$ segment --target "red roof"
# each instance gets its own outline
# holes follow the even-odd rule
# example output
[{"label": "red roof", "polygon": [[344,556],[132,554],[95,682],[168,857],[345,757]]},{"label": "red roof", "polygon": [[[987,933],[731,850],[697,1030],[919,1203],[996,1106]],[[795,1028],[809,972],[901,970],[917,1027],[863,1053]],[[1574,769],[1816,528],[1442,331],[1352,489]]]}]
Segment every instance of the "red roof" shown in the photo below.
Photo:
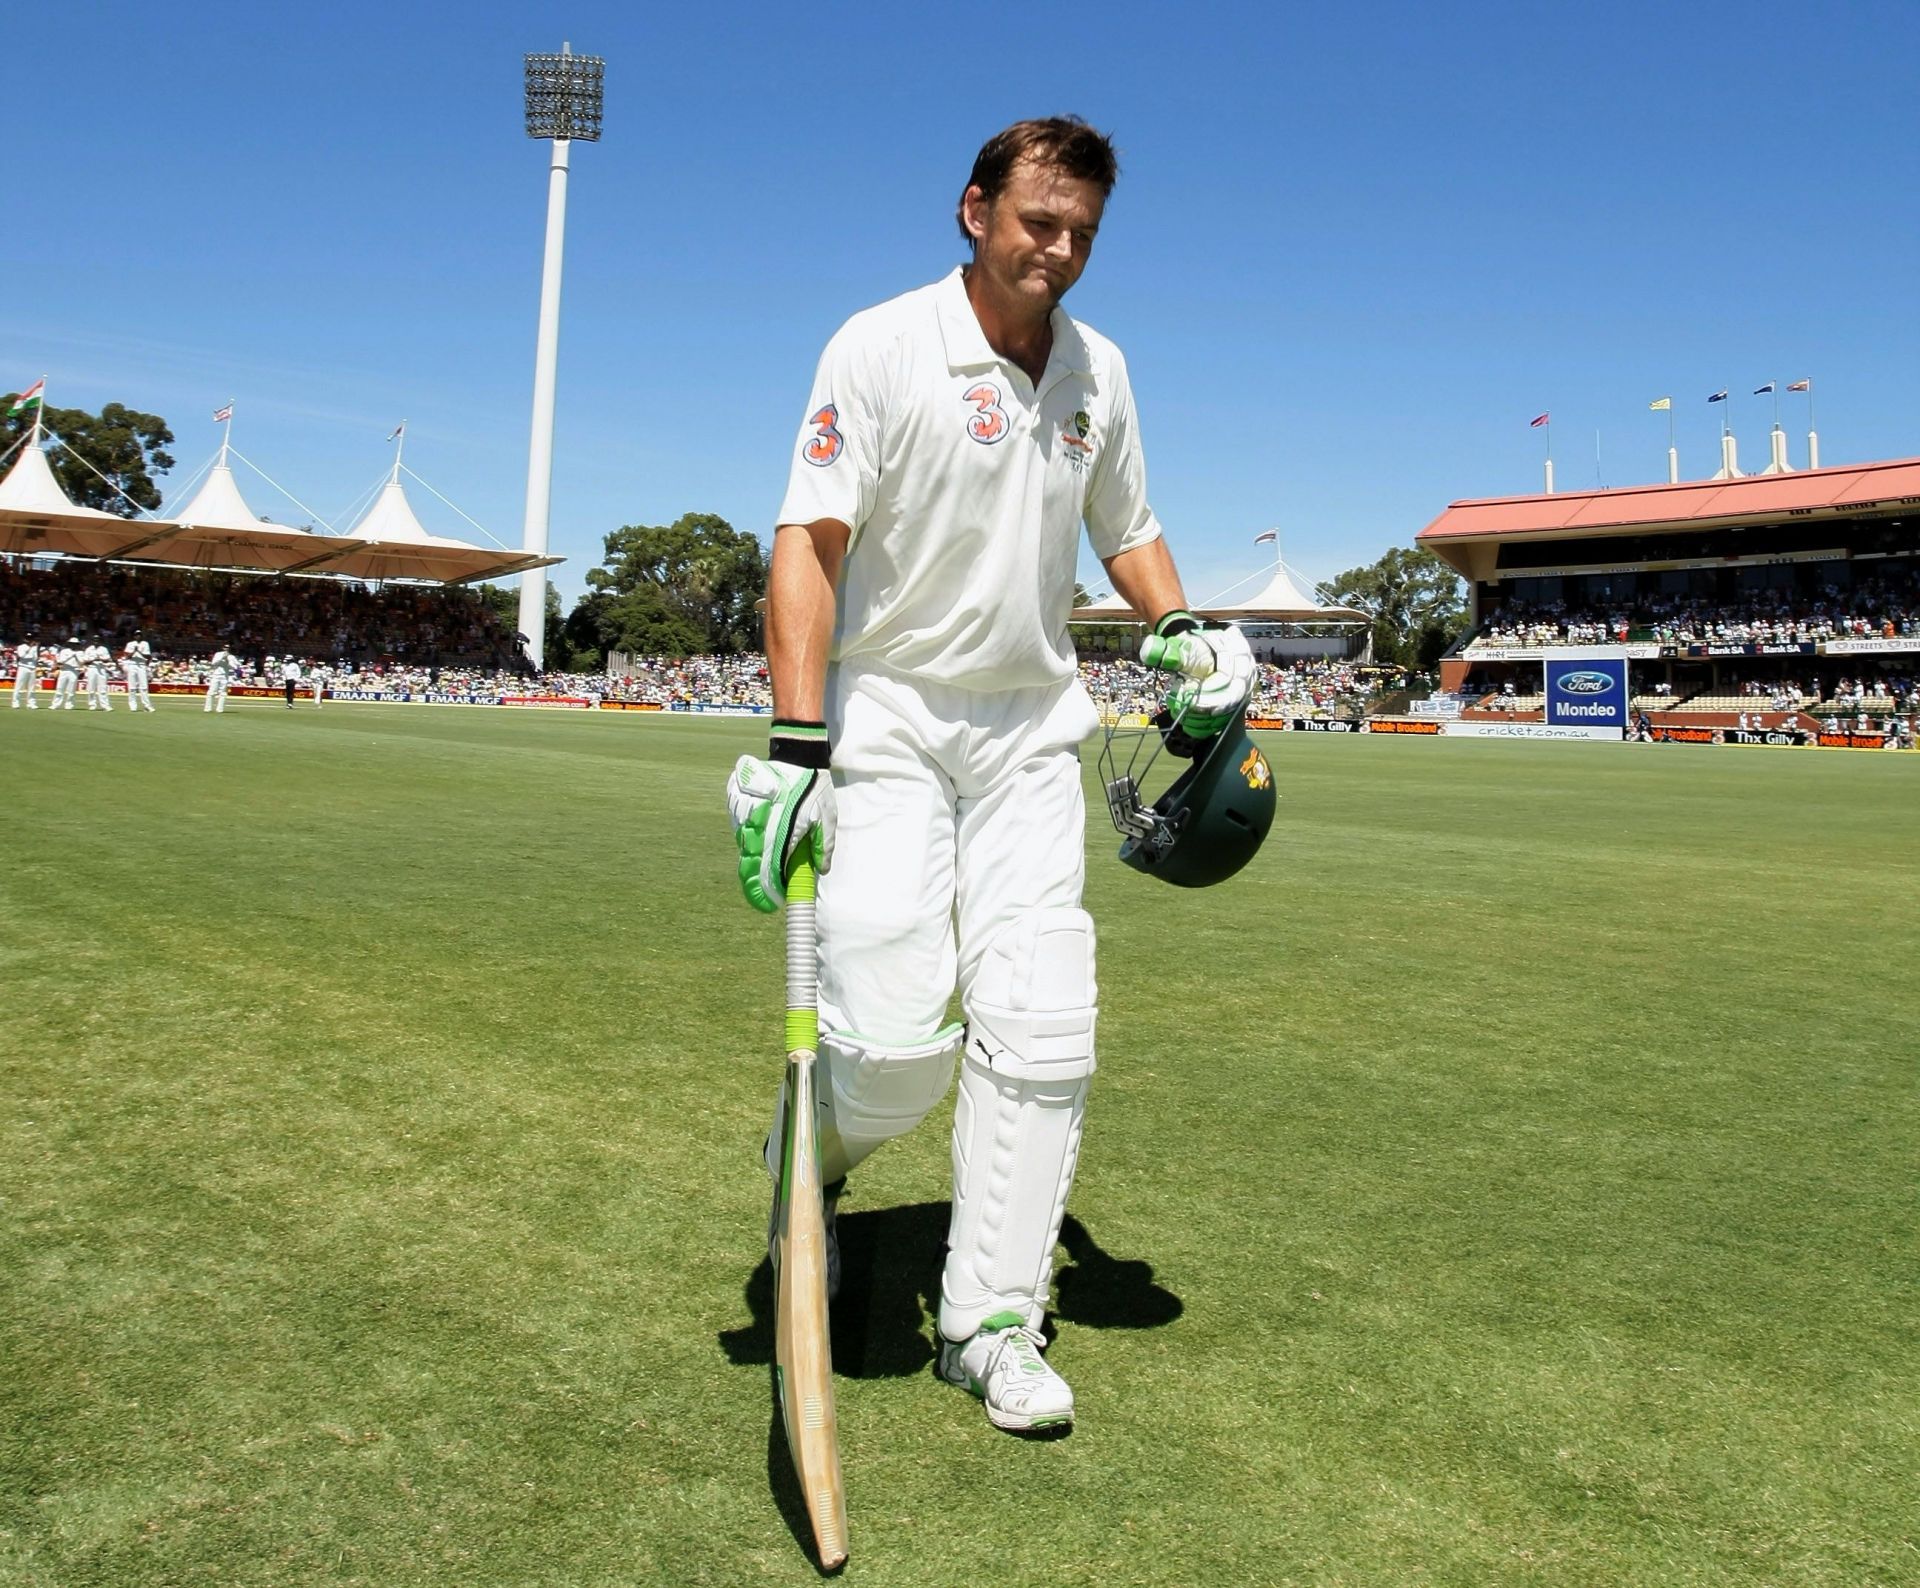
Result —
[{"label": "red roof", "polygon": [[1855,511],[1873,506],[1910,504],[1920,508],[1920,457],[1733,480],[1709,480],[1602,490],[1461,501],[1450,505],[1415,537],[1417,541],[1471,537],[1494,538],[1530,533],[1615,532],[1756,517],[1767,518],[1820,509]]}]

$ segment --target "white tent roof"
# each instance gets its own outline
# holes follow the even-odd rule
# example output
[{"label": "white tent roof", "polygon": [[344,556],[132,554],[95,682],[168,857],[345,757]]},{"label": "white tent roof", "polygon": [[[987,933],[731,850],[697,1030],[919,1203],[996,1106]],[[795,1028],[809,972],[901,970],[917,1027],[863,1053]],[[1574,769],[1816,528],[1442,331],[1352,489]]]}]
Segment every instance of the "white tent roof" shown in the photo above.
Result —
[{"label": "white tent roof", "polygon": [[428,532],[416,517],[398,477],[390,479],[366,514],[348,532],[357,549],[326,562],[327,571],[368,579],[409,578],[454,582],[496,577],[556,563],[562,559],[479,546]]},{"label": "white tent roof", "polygon": [[249,509],[225,462],[218,462],[178,520],[149,517],[130,519],[73,503],[64,495],[39,444],[27,443],[0,484],[0,553],[134,561],[170,566],[285,573],[315,571],[368,580],[403,578],[453,583],[495,577],[554,564],[563,559],[478,546],[429,534],[417,520],[397,479],[391,480],[352,534],[341,538],[265,522]]},{"label": "white tent roof", "polygon": [[0,483],[0,508],[18,512],[98,520],[113,519],[116,515],[74,504],[64,493],[55,478],[44,452],[38,444],[31,441],[21,449],[15,464]]},{"label": "white tent roof", "polygon": [[241,494],[230,468],[222,461],[216,463],[189,504],[175,515],[179,523],[198,527],[253,530],[261,528],[263,522],[248,506]]},{"label": "white tent roof", "polygon": [[1277,565],[1266,585],[1255,595],[1243,601],[1208,606],[1199,613],[1204,617],[1226,621],[1308,622],[1369,622],[1368,615],[1353,608],[1321,605],[1302,592],[1284,567]]},{"label": "white tent roof", "polygon": [[1115,592],[1104,597],[1073,609],[1070,621],[1138,622],[1138,614]]}]

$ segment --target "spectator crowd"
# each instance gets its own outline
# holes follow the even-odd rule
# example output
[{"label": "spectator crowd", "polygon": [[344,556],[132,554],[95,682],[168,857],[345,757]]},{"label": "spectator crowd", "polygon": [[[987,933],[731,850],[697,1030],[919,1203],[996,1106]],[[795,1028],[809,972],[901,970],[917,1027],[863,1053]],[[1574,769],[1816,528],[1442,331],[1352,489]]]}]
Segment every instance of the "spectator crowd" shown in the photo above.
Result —
[{"label": "spectator crowd", "polygon": [[1740,644],[1802,644],[1852,638],[1920,638],[1920,593],[1912,576],[1904,574],[1858,580],[1848,590],[1828,583],[1812,594],[1782,591],[1751,592],[1734,601],[1711,601],[1700,597],[1638,596],[1630,606],[1580,607],[1557,601],[1540,604],[1511,599],[1486,614],[1480,630],[1465,649],[1470,656],[1475,648],[1615,643],[1646,640],[1669,646]]}]

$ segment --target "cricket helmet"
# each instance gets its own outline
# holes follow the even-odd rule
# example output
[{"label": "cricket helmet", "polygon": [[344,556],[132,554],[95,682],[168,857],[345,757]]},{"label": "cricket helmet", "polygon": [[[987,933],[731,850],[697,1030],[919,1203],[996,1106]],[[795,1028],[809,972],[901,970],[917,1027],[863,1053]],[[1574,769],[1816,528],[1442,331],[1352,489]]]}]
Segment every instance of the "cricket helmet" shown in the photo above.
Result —
[{"label": "cricket helmet", "polygon": [[[1270,764],[1246,732],[1244,707],[1219,734],[1200,744],[1197,756],[1149,807],[1142,802],[1141,780],[1166,751],[1161,728],[1109,729],[1099,758],[1111,816],[1124,838],[1118,858],[1132,868],[1181,887],[1207,887],[1232,877],[1250,862],[1265,839],[1275,816],[1276,796]],[[1136,776],[1135,764],[1150,741],[1152,746]]]}]

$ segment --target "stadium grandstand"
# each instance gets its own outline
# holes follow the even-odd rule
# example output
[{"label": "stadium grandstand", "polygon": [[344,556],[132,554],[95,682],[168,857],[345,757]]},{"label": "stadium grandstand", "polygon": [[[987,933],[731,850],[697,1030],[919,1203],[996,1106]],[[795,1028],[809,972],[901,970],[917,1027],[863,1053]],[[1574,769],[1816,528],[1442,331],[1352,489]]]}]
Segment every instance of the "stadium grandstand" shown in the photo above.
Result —
[{"label": "stadium grandstand", "polygon": [[1441,556],[1469,585],[1470,630],[1440,663],[1441,695],[1463,716],[1541,717],[1542,661],[1565,654],[1626,659],[1632,708],[1656,730],[1759,729],[1816,732],[1839,721],[1877,729],[1920,704],[1920,458],[1659,485],[1454,502],[1417,535],[1416,544]]}]

